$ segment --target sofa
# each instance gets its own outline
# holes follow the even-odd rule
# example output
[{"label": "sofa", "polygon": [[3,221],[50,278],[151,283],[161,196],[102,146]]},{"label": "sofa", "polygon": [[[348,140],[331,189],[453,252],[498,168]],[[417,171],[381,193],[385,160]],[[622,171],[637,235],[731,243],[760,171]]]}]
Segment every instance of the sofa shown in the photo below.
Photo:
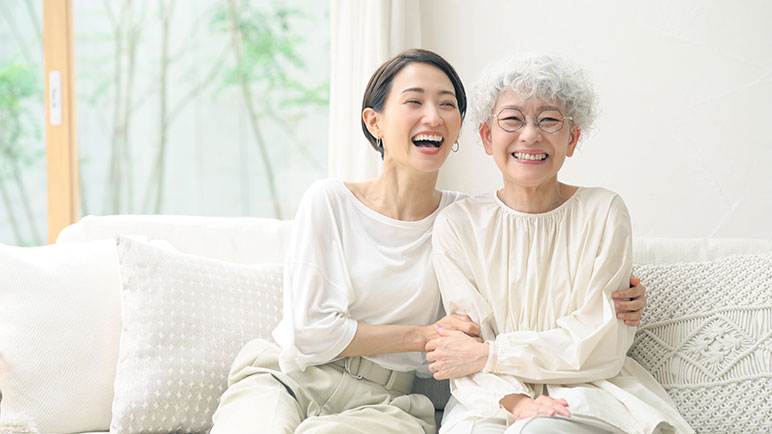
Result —
[{"label": "sofa", "polygon": [[[206,432],[226,382],[230,362],[243,344],[253,337],[267,337],[281,315],[282,261],[293,222],[269,219],[174,216],[88,216],[63,230],[54,245],[24,248],[0,244],[0,433],[95,433]],[[629,354],[657,378],[697,433],[772,433],[772,240],[726,239],[669,239],[638,237],[634,240],[635,273],[648,288],[649,303]],[[447,383],[419,378],[413,389],[432,397],[439,418],[449,395]]]}]

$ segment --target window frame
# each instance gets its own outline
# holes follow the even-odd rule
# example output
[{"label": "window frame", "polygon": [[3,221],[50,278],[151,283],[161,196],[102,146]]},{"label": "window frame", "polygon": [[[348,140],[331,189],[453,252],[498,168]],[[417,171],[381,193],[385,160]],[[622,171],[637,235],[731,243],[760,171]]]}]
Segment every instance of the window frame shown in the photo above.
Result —
[{"label": "window frame", "polygon": [[[75,98],[74,53],[74,42],[72,4],[73,0],[42,0],[43,28],[43,45],[45,96],[45,126],[48,218],[48,241],[53,244],[63,228],[79,220],[78,200],[77,125]],[[60,122],[52,125],[52,94],[51,81],[52,72],[59,74],[59,89],[53,89],[59,97],[56,102],[61,113]]]}]

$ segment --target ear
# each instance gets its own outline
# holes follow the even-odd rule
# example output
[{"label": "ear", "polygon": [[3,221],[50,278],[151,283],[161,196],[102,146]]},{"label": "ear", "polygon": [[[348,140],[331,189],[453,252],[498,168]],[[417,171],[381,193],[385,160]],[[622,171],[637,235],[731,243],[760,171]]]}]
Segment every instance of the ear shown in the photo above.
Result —
[{"label": "ear", "polygon": [[491,125],[489,121],[486,121],[479,124],[478,131],[487,155],[492,155],[492,136]]},{"label": "ear", "polygon": [[581,129],[576,125],[572,125],[570,135],[569,141],[566,154],[567,157],[571,157],[574,153],[576,146],[581,135]]},{"label": "ear", "polygon": [[362,113],[362,117],[364,122],[367,127],[369,132],[376,138],[381,137],[380,130],[378,124],[380,118],[379,114],[374,109],[370,108],[365,108]]}]

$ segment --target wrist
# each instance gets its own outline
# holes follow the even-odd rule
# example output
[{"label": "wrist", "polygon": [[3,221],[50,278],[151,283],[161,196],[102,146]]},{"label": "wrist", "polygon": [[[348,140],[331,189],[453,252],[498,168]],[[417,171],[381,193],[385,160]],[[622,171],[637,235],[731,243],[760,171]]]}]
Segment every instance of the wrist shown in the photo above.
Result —
[{"label": "wrist", "polygon": [[485,372],[485,368],[487,367],[488,363],[490,349],[490,345],[488,341],[477,344],[479,349],[477,358],[477,362],[475,365],[477,369],[477,372]]},{"label": "wrist", "polygon": [[524,394],[509,394],[502,398],[499,402],[500,406],[511,413],[514,413],[515,406],[523,399],[527,399],[531,398]]},{"label": "wrist", "polygon": [[416,325],[412,327],[412,331],[409,333],[410,337],[408,338],[410,349],[410,351],[424,352],[427,344],[431,339],[431,333],[435,330],[433,325],[422,326]]}]

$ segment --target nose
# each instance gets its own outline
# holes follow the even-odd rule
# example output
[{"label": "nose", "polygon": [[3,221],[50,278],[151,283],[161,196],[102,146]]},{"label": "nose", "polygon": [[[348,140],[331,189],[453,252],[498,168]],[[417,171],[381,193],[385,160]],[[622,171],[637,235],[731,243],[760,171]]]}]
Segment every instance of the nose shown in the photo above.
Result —
[{"label": "nose", "polygon": [[520,131],[519,140],[524,143],[533,143],[539,141],[541,137],[541,130],[537,127],[536,123],[529,120],[522,128]]},{"label": "nose", "polygon": [[425,106],[423,118],[425,123],[428,125],[434,126],[439,125],[442,121],[438,108],[432,104],[426,104]]}]

